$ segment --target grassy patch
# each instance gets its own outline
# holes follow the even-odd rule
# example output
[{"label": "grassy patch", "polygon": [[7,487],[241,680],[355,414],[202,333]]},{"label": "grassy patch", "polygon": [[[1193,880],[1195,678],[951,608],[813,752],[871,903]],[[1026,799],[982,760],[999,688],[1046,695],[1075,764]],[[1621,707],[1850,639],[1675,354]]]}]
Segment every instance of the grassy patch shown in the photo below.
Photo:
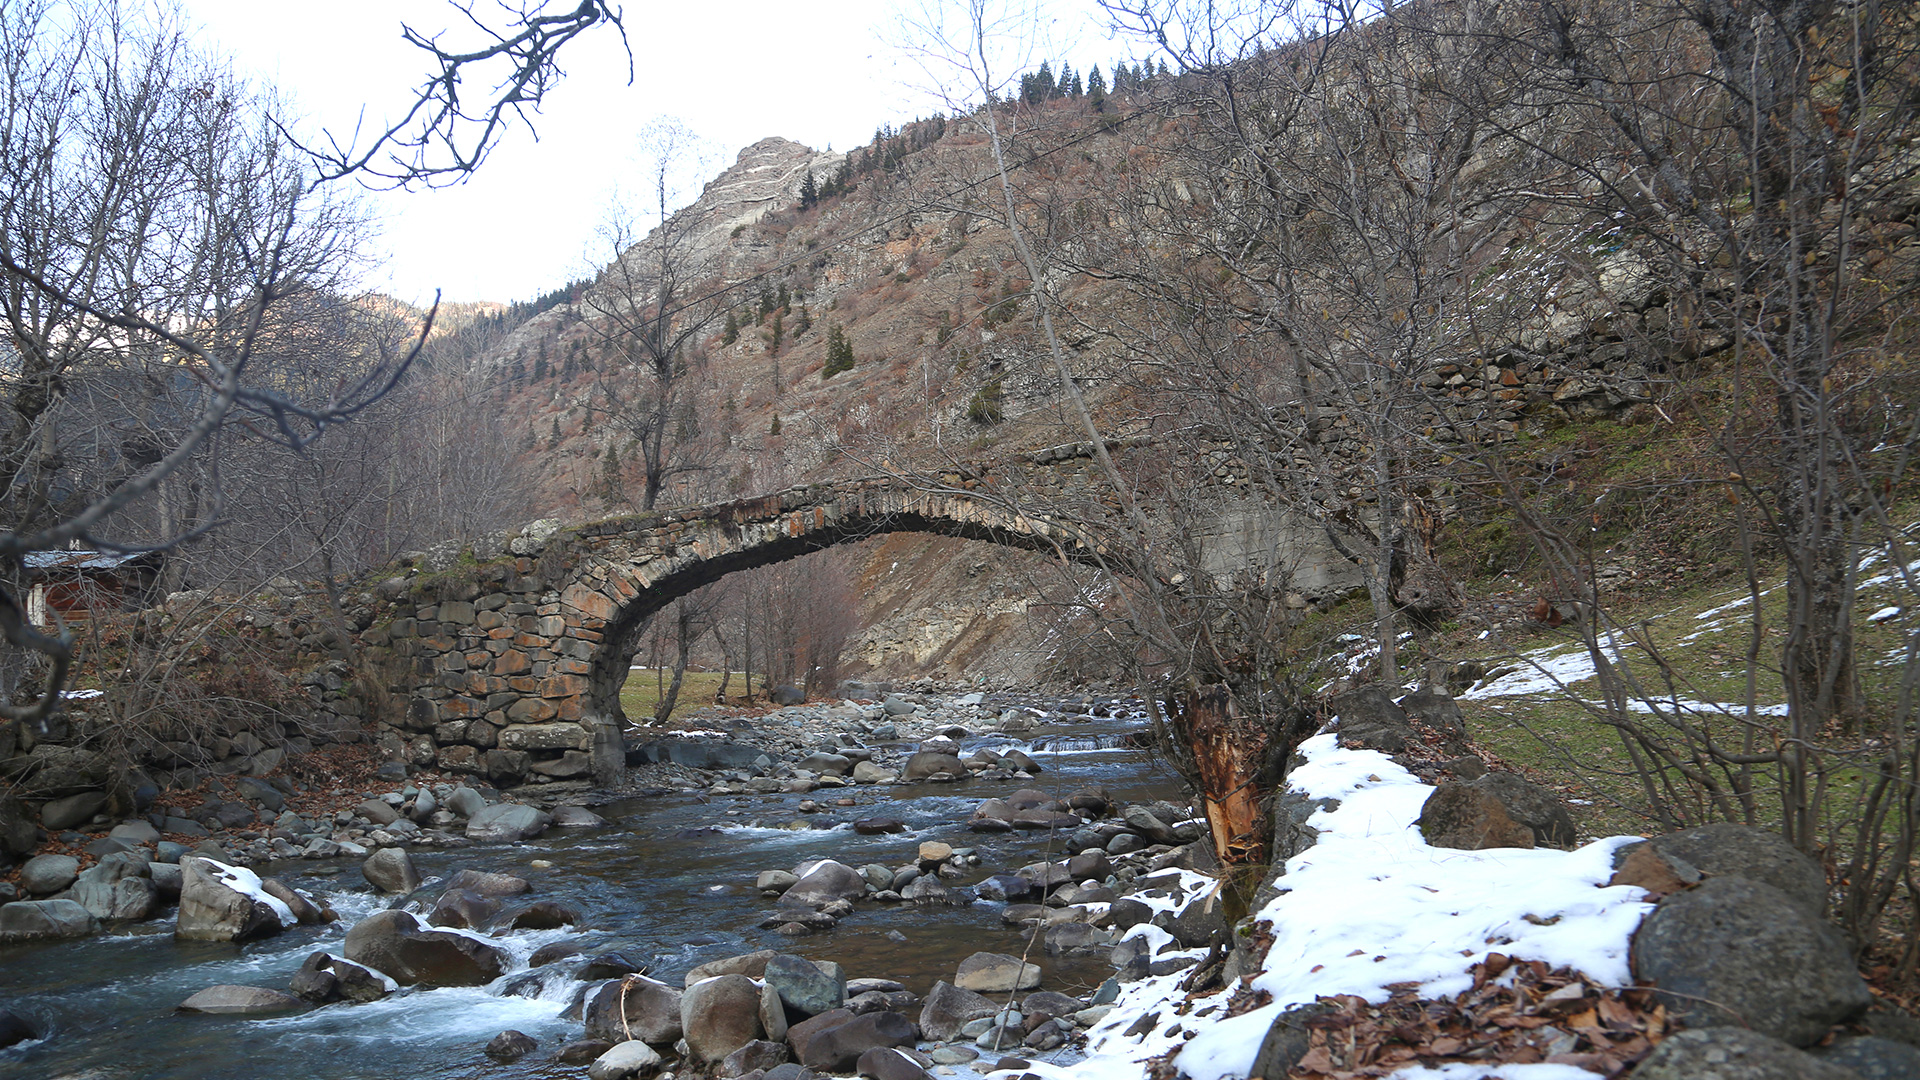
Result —
[{"label": "grassy patch", "polygon": [[[632,671],[620,692],[621,705],[627,717],[638,724],[651,722],[663,689],[671,684],[672,672],[649,669]],[[693,711],[712,704],[722,681],[722,673],[690,670],[685,673],[680,695],[670,720],[680,720]],[[736,696],[744,692],[747,684],[742,673],[735,672],[728,686],[729,696]]]}]

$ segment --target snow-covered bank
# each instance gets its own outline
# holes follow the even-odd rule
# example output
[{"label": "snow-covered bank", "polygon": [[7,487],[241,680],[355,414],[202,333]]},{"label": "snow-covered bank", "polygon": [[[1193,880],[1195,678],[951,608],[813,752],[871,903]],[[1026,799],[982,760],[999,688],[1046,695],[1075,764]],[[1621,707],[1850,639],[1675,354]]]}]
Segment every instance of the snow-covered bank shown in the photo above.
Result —
[{"label": "snow-covered bank", "polygon": [[[1089,1080],[1145,1075],[1148,1060],[1178,1050],[1172,1064],[1194,1080],[1247,1077],[1267,1028],[1281,1011],[1326,995],[1353,994],[1375,1003],[1390,997],[1389,984],[1417,982],[1424,997],[1458,994],[1472,987],[1468,969],[1491,953],[1574,968],[1603,986],[1627,985],[1629,937],[1651,907],[1640,888],[1608,885],[1614,850],[1638,837],[1610,837],[1573,851],[1504,849],[1469,851],[1428,847],[1413,824],[1432,789],[1379,751],[1342,749],[1325,732],[1301,745],[1305,764],[1293,769],[1288,785],[1311,798],[1340,800],[1337,809],[1317,811],[1307,823],[1320,832],[1317,845],[1289,860],[1279,895],[1257,914],[1271,925],[1274,940],[1250,989],[1270,993],[1270,1003],[1229,1018],[1227,992],[1187,1004],[1177,986],[1186,972],[1152,977],[1128,986],[1106,1018],[1090,1032],[1085,1060],[1063,1067],[1036,1061],[1030,1070],[1047,1078]],[[1497,1076],[1528,1080],[1575,1080],[1595,1075],[1568,1064],[1481,1065],[1402,1070],[1408,1077]],[[1142,925],[1129,935],[1165,936],[1157,928]]]}]

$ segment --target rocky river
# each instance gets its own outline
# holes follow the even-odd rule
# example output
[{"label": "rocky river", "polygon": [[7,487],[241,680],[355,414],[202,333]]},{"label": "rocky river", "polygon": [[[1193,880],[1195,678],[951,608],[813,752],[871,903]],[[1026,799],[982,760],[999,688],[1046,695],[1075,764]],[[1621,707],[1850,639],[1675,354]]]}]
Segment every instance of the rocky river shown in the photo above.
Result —
[{"label": "rocky river", "polygon": [[[275,829],[198,841],[133,823],[119,828],[121,855],[95,837],[114,823],[98,819],[82,837],[164,902],[181,883],[241,865],[315,907],[310,918],[248,942],[185,940],[182,909],[163,905],[141,920],[98,919],[103,889],[45,877],[0,911],[0,937],[63,901],[89,900],[97,931],[74,940],[17,941],[0,947],[0,1004],[33,1034],[0,1053],[0,1077],[332,1077],[577,1076],[636,1025],[641,990],[678,997],[696,968],[769,989],[792,956],[811,960],[802,983],[824,971],[826,990],[780,989],[772,1017],[761,1007],[753,1053],[727,1064],[704,1028],[649,1039],[664,1061],[592,1066],[597,1077],[771,1068],[805,1049],[775,1030],[844,1007],[871,1029],[857,1048],[898,1046],[904,1054],[871,1067],[973,1077],[1012,1052],[1068,1057],[1111,993],[1114,902],[1141,876],[1197,860],[1201,825],[1177,799],[1179,780],[1138,745],[1145,721],[1137,703],[924,694],[784,708],[751,718],[707,717],[697,729],[633,736],[631,788],[605,793],[556,785],[500,794],[461,785],[392,779],[378,788],[333,792],[358,806],[324,820],[278,817]],[[375,924],[398,922],[485,956],[479,976],[454,977],[388,972],[359,978],[365,1001],[314,1004],[353,982],[354,964],[315,956],[366,959]],[[997,989],[985,954],[1020,956],[1038,968],[1038,993],[1024,1016],[982,1009],[954,986]],[[198,992],[220,985],[302,993],[307,1000],[259,996],[256,1012],[226,1013],[233,990],[206,1012],[179,1008]],[[814,1050],[820,1071],[851,1075],[857,1065],[846,1049]],[[271,908],[238,868],[222,880]],[[1012,963],[1010,977],[1028,998],[1033,974]]]}]

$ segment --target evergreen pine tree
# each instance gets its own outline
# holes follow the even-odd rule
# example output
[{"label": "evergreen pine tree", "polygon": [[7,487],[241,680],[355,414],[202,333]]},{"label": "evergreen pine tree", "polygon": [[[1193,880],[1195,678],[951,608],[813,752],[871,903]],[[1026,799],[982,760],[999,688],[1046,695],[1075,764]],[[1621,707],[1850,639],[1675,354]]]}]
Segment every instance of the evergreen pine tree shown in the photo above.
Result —
[{"label": "evergreen pine tree", "polygon": [[782,429],[782,425],[779,415],[775,414],[772,418],[769,428],[769,436],[780,436]]},{"label": "evergreen pine tree", "polygon": [[806,173],[799,191],[801,210],[811,209],[819,202],[819,193],[813,172],[809,169]]},{"label": "evergreen pine tree", "polygon": [[604,488],[603,499],[610,504],[619,501],[624,485],[620,460],[617,445],[610,444],[605,455],[603,481]]},{"label": "evergreen pine tree", "polygon": [[794,332],[796,339],[809,331],[812,325],[810,315],[806,306],[802,304],[798,309],[796,317],[796,326]]},{"label": "evergreen pine tree", "polygon": [[791,298],[791,294],[787,285],[783,282],[778,289],[776,300],[777,300],[777,310],[784,311],[790,310]]},{"label": "evergreen pine tree", "polygon": [[562,435],[559,417],[555,416],[552,421],[552,425],[548,443],[548,449],[556,449],[561,441]]},{"label": "evergreen pine tree", "polygon": [[784,309],[776,308],[773,313],[773,320],[770,338],[770,351],[776,353],[781,349],[783,338],[783,317]]},{"label": "evergreen pine tree", "polygon": [[730,310],[727,314],[722,337],[722,346],[730,346],[737,341],[739,334],[739,321],[735,313]]},{"label": "evergreen pine tree", "polygon": [[550,373],[546,357],[542,355],[536,358],[532,376],[534,381],[544,381],[549,378]]},{"label": "evergreen pine tree", "polygon": [[1071,67],[1070,63],[1063,61],[1054,89],[1053,97],[1058,98],[1077,96],[1077,91],[1073,89],[1078,77]]},{"label": "evergreen pine tree", "polygon": [[1100,69],[1096,64],[1090,71],[1087,77],[1086,88],[1086,93],[1093,111],[1097,113],[1104,113],[1106,106],[1107,89]]},{"label": "evergreen pine tree", "polygon": [[843,371],[850,370],[855,366],[855,360],[850,343],[839,324],[833,324],[829,330],[823,378],[830,378]]}]

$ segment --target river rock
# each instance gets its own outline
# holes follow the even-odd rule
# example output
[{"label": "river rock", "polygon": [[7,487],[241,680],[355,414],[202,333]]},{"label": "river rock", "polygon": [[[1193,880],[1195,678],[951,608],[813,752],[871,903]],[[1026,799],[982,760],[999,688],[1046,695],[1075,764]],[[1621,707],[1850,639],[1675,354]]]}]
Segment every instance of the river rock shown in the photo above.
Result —
[{"label": "river rock", "polygon": [[739,974],[754,979],[760,978],[770,960],[778,954],[776,950],[766,949],[724,958],[700,965],[688,971],[684,978],[684,985],[690,987],[695,983],[718,975]]},{"label": "river rock", "polygon": [[834,860],[823,860],[806,868],[795,883],[778,898],[781,905],[818,907],[836,899],[861,897],[865,895],[866,881],[856,870]]},{"label": "river rock", "polygon": [[300,999],[275,990],[244,985],[224,984],[209,987],[195,993],[177,1007],[180,1011],[216,1014],[261,1014],[287,1011],[301,1007]]},{"label": "river rock", "polygon": [[931,1074],[899,1050],[891,1047],[875,1047],[862,1054],[856,1062],[855,1069],[860,1076],[873,1078],[873,1080],[930,1080]]},{"label": "river rock", "polygon": [[47,801],[41,808],[41,825],[50,832],[68,829],[91,822],[94,816],[105,810],[109,801],[106,793],[98,791],[88,791]]},{"label": "river rock", "polygon": [[616,951],[594,955],[587,959],[575,973],[575,977],[584,981],[592,981],[618,977],[628,974],[645,974],[649,966]]},{"label": "river rock", "polygon": [[758,1070],[763,1071],[787,1063],[789,1058],[788,1047],[782,1042],[771,1040],[754,1040],[730,1053],[722,1062],[716,1074],[721,1077],[743,1077]]},{"label": "river rock", "polygon": [[361,868],[363,876],[378,892],[390,894],[408,894],[421,886],[422,879],[408,853],[404,848],[388,847],[376,851],[364,861]]},{"label": "river rock", "polygon": [[461,817],[470,818],[484,810],[487,805],[486,799],[471,787],[462,785],[453,789],[446,799],[446,808]]},{"label": "river rock", "polygon": [[1484,790],[1499,800],[1509,816],[1532,832],[1535,846],[1567,849],[1573,846],[1578,835],[1570,811],[1558,795],[1545,786],[1531,782],[1513,772],[1491,772],[1469,782],[1470,786]]},{"label": "river rock", "polygon": [[531,890],[531,884],[524,879],[510,875],[470,870],[460,870],[447,880],[446,888],[451,889],[461,889],[486,897],[497,897],[523,894]]},{"label": "river rock", "polygon": [[1044,770],[1033,758],[1023,751],[1018,749],[1012,749],[1005,752],[1001,757],[999,764],[1003,767],[1032,774],[1040,773]]},{"label": "river rock", "polygon": [[900,775],[897,771],[877,765],[871,761],[858,761],[852,767],[851,778],[858,784],[888,784],[896,782]]},{"label": "river rock", "polygon": [[358,814],[377,826],[391,825],[398,820],[400,816],[397,809],[380,799],[368,799],[361,802],[355,809]]},{"label": "river rock", "polygon": [[346,958],[381,971],[402,985],[451,986],[485,985],[506,970],[506,955],[489,944],[456,932],[425,929],[411,913],[399,910],[379,911],[356,924],[347,934],[343,950]]},{"label": "river rock", "polygon": [[788,871],[775,869],[761,872],[755,879],[755,888],[762,891],[783,891],[794,884],[799,880],[797,876]]},{"label": "river rock", "polygon": [[1181,842],[1170,826],[1156,816],[1144,806],[1134,805],[1126,807],[1122,816],[1126,824],[1154,843],[1174,845]]},{"label": "river rock", "polygon": [[681,998],[681,1020],[685,1038],[693,1056],[703,1061],[718,1062],[734,1051],[764,1034],[759,1017],[760,989],[745,975],[728,974],[706,979],[688,986]]},{"label": "river rock", "polygon": [[859,835],[881,835],[902,833],[908,831],[908,826],[903,820],[893,817],[878,816],[856,819],[852,824],[855,833]]},{"label": "river rock", "polygon": [[545,831],[551,822],[550,816],[534,807],[516,803],[500,803],[485,808],[471,817],[465,834],[470,840],[495,842],[512,842],[536,837]]},{"label": "river rock", "polygon": [[589,994],[584,1012],[586,1032],[591,1037],[617,1042],[636,1040],[658,1046],[671,1046],[682,1037],[682,993],[668,985],[640,975],[630,975],[603,984]]},{"label": "river rock", "polygon": [[0,1050],[39,1037],[36,1029],[25,1020],[5,1009],[0,1009]]},{"label": "river rock", "polygon": [[900,1013],[881,1012],[849,1017],[846,1021],[810,1033],[804,1040],[795,1042],[796,1056],[804,1067],[830,1073],[846,1072],[855,1064],[862,1054],[876,1047],[893,1047],[913,1044],[915,1033],[913,1023]]},{"label": "river rock", "polygon": [[613,1044],[605,1040],[597,1039],[580,1039],[564,1044],[555,1052],[554,1060],[562,1064],[573,1065],[588,1065],[612,1048]]},{"label": "river rock", "polygon": [[538,1040],[520,1031],[509,1029],[498,1033],[486,1046],[484,1052],[492,1060],[503,1063],[510,1063],[523,1057],[538,1048]]},{"label": "river rock", "polygon": [[938,981],[927,996],[919,1016],[919,1026],[928,1039],[947,1041],[954,1039],[965,1024],[977,1019],[993,1016],[1000,1008],[994,1002],[978,993],[957,987],[944,981]]},{"label": "river rock", "polygon": [[1685,1031],[1664,1040],[1633,1072],[1634,1080],[1861,1080],[1858,1074],[1847,1068],[1824,1062],[1783,1041],[1755,1031],[1735,1027],[1719,1026]]},{"label": "river rock", "polygon": [[592,1062],[587,1071],[589,1080],[625,1080],[629,1078],[650,1076],[659,1069],[662,1061],[658,1053],[645,1043],[637,1040],[629,1040],[612,1046]]},{"label": "river rock", "polygon": [[828,974],[812,961],[795,955],[779,954],[769,959],[763,974],[764,981],[772,987],[790,1012],[808,1018],[840,1007],[846,1002],[845,982]]},{"label": "river rock", "polygon": [[983,993],[1004,992],[1037,988],[1041,981],[1041,970],[1038,966],[1021,962],[1017,957],[978,951],[961,962],[954,983],[958,988]]},{"label": "river rock", "polygon": [[901,778],[906,781],[924,780],[941,775],[964,779],[969,775],[965,765],[958,756],[946,752],[922,750],[909,757],[901,772]]},{"label": "river rock", "polygon": [[1032,894],[1035,888],[1033,882],[1018,874],[1001,873],[992,875],[978,883],[974,887],[976,894],[983,899],[995,901],[1019,901]]},{"label": "river rock", "polygon": [[835,753],[816,751],[794,763],[795,768],[817,773],[838,776],[846,775],[853,769],[853,762],[845,756]]},{"label": "river rock", "polygon": [[299,925],[320,925],[331,921],[331,912],[319,906],[308,896],[296,890],[275,878],[262,879],[261,887],[264,892],[286,905]]},{"label": "river rock", "polygon": [[761,982],[759,1015],[764,1037],[769,1040],[780,1042],[785,1040],[790,1027],[786,1006],[775,987],[771,983]]},{"label": "river rock", "polygon": [[551,826],[558,828],[602,827],[608,824],[607,820],[587,808],[573,805],[561,805],[554,808],[551,815]]},{"label": "river rock", "polygon": [[90,914],[104,921],[134,921],[147,919],[159,904],[154,882],[143,876],[114,876],[90,877],[101,867],[97,866],[81,875],[72,887],[69,897],[87,909]]},{"label": "river rock", "polygon": [[1737,877],[1709,878],[1695,888],[1666,897],[1644,921],[1631,943],[1632,968],[1637,980],[1654,987],[1673,1015],[1694,1029],[1737,1024],[1799,1046],[1808,1046],[1822,1038],[1833,1025],[1862,1014],[1873,1001],[1843,936],[1832,925],[1810,917],[1784,893],[1768,884]]},{"label": "river rock", "polygon": [[72,885],[79,875],[80,863],[76,857],[62,854],[40,854],[30,859],[20,868],[19,883],[30,896],[46,896],[60,891]]},{"label": "river rock", "polygon": [[542,900],[526,906],[513,914],[508,921],[509,929],[545,930],[578,925],[582,922],[582,914],[576,909],[552,900]]},{"label": "river rock", "polygon": [[498,901],[464,889],[454,888],[446,891],[438,898],[426,918],[430,925],[438,927],[473,929],[484,925],[498,913],[501,906]]},{"label": "river rock", "polygon": [[92,935],[100,929],[97,919],[82,905],[70,899],[61,898],[18,902],[0,905],[0,944],[78,938]]},{"label": "river rock", "polygon": [[263,892],[258,876],[243,868],[231,867],[202,856],[188,856],[181,861],[182,880],[175,935],[180,939],[246,942],[277,934],[293,920],[292,911]]},{"label": "river rock", "polygon": [[340,1000],[365,1003],[377,1000],[398,989],[397,984],[383,973],[323,951],[318,951],[309,955],[290,981],[290,990],[296,996],[316,1004]]}]

